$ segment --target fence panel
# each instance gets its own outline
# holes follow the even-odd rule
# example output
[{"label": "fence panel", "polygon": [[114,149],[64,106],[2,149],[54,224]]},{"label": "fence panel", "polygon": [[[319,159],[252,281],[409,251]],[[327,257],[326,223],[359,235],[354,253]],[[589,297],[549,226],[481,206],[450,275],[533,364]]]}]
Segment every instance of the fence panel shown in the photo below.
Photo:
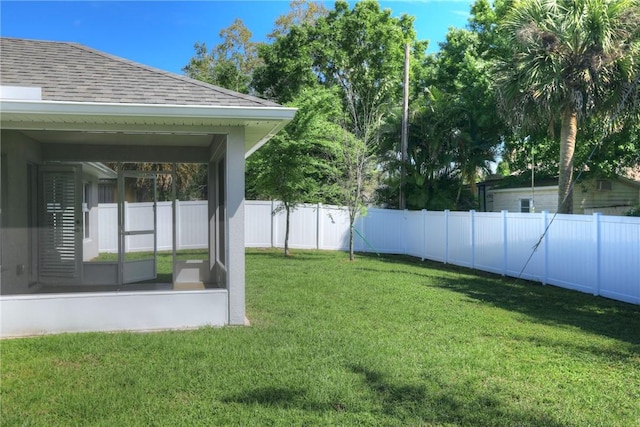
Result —
[{"label": "fence panel", "polygon": [[461,266],[468,267],[472,266],[473,251],[472,249],[471,216],[469,212],[448,212],[448,227],[447,231],[448,249],[447,259],[449,263]]},{"label": "fence panel", "polygon": [[349,246],[349,215],[347,210],[337,206],[321,205],[318,214],[318,223],[320,240],[318,243],[318,248],[328,250],[348,250]]},{"label": "fence panel", "polygon": [[446,212],[436,212],[428,211],[425,215],[425,233],[424,238],[426,241],[426,248],[424,257],[431,260],[443,262],[447,262],[446,255],[447,257],[447,217]]},{"label": "fence panel", "polygon": [[593,217],[582,215],[566,215],[558,214],[549,229],[548,283],[562,287],[590,293],[594,292],[596,288],[596,243],[594,233]]},{"label": "fence panel", "polygon": [[640,305],[640,218],[634,218],[599,216],[600,224],[600,245],[599,252],[600,256],[599,273],[599,294],[611,298],[633,303]]},{"label": "fence panel", "polygon": [[363,218],[360,232],[363,235],[365,246],[363,250],[370,252],[404,254],[406,250],[404,242],[405,235],[406,215],[404,211],[377,209],[369,209]]},{"label": "fence panel", "polygon": [[544,262],[544,246],[540,245],[537,250],[534,251],[535,246],[540,239],[544,230],[542,214],[520,213],[507,213],[503,216],[506,222],[505,226],[506,238],[506,263],[505,274],[509,276],[522,278],[530,280],[542,281],[545,275]]},{"label": "fence panel", "polygon": [[[199,249],[208,248],[208,201],[176,201],[177,218],[176,222],[177,230],[177,247],[181,249]],[[159,226],[161,223],[163,228],[166,227],[166,222],[159,221]],[[171,212],[171,204],[168,202],[168,211]],[[170,226],[166,230],[171,231]],[[169,250],[171,250],[171,244],[169,244]]]},{"label": "fence panel", "polygon": [[475,268],[494,273],[502,274],[505,268],[504,249],[504,230],[503,217],[502,213],[486,212],[476,212],[474,216],[474,260]]},{"label": "fence panel", "polygon": [[424,258],[425,240],[424,236],[425,218],[426,211],[404,211],[405,223],[406,221],[405,228],[406,231],[404,240],[405,242],[405,253],[420,258]]},{"label": "fence panel", "polygon": [[[171,251],[173,247],[173,219],[172,202],[158,202],[156,211],[157,213],[157,227],[156,231],[157,241],[157,247],[158,251]],[[178,236],[180,235],[180,231],[183,229],[195,226],[185,221],[181,222],[186,226],[178,225],[177,230]],[[154,247],[152,239],[148,239],[150,248]],[[143,246],[138,249],[141,250],[151,250],[146,247],[148,246]],[[129,208],[129,215],[136,211]],[[130,206],[135,204],[127,204]],[[178,213],[178,217],[180,217],[180,213]]]},{"label": "fence panel", "polygon": [[270,201],[245,201],[245,247],[272,247],[272,242],[273,222],[272,217],[273,203]]},{"label": "fence panel", "polygon": [[[475,268],[485,271],[533,280],[633,303],[640,304],[640,218],[632,218],[595,215],[556,215],[545,237],[541,241],[546,226],[552,218],[549,214],[458,212],[402,211],[371,208],[365,216],[356,219],[355,249],[360,251],[403,254]],[[295,248],[311,248],[348,250],[349,224],[347,209],[338,206],[302,205],[294,211],[291,218],[290,247]],[[278,204],[262,201],[246,201],[245,206],[245,246],[250,247],[283,246],[285,222],[284,211],[273,217],[271,209]],[[178,249],[200,247],[206,248],[208,244],[208,206],[206,201],[196,202],[178,202],[177,219]],[[99,209],[99,240],[101,252],[116,252],[118,248],[117,204],[100,204]],[[171,203],[158,203],[158,241],[160,250],[170,250],[172,239]],[[144,218],[149,218],[150,203],[127,203],[127,218],[129,229],[145,229]],[[131,239],[128,250],[151,250],[150,242]]]},{"label": "fence panel", "polygon": [[118,253],[118,230],[117,207],[116,203],[108,203],[103,204],[99,204],[98,211],[98,225],[99,252],[114,253]]},{"label": "fence panel", "polygon": [[[312,249],[317,248],[317,205],[300,205],[290,213],[289,236],[289,248]],[[274,217],[275,237],[275,247],[284,247],[286,228],[286,211],[282,208]],[[281,205],[275,205],[277,209]]]}]

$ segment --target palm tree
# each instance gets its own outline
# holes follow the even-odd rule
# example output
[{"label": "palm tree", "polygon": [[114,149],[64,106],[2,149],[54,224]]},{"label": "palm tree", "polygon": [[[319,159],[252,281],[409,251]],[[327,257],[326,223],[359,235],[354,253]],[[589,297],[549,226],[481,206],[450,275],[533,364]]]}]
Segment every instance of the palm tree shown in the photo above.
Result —
[{"label": "palm tree", "polygon": [[502,110],[513,126],[521,129],[529,125],[547,125],[559,118],[561,124],[558,206],[559,213],[572,213],[573,207],[571,184],[573,180],[573,159],[579,119],[592,115],[614,115],[630,90],[638,92],[637,79],[640,67],[640,0],[517,0],[499,27],[508,38],[511,52],[498,69],[498,86]]}]

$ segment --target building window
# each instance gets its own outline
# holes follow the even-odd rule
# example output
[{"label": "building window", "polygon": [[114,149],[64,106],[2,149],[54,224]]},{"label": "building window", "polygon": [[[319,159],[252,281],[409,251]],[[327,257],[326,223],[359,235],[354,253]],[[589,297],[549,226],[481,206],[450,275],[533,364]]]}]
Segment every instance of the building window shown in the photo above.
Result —
[{"label": "building window", "polygon": [[523,213],[529,213],[533,211],[533,205],[532,200],[528,199],[521,199],[520,202],[520,212]]}]

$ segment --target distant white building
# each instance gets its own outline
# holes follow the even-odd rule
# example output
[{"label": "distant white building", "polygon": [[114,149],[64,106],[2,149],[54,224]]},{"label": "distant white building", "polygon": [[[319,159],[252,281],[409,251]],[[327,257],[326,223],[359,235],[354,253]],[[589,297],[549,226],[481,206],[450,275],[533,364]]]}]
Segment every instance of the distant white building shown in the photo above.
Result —
[{"label": "distant white building", "polygon": [[[491,179],[478,183],[479,210],[487,212],[499,212],[505,210],[511,212],[538,212],[545,211],[556,213],[558,206],[558,189],[557,180],[542,180],[533,187],[520,184],[511,184],[508,178],[495,177]],[[597,212],[607,215],[623,215],[640,204],[640,182],[622,177],[601,179],[590,178],[576,184],[573,191],[573,214],[590,214]]]}]

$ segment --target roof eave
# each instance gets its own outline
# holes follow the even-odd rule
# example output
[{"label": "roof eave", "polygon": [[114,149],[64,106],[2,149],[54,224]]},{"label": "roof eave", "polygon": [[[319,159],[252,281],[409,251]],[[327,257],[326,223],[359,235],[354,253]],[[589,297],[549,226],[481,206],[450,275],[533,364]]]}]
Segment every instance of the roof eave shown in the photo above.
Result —
[{"label": "roof eave", "polygon": [[111,123],[115,120],[125,123],[130,119],[162,119],[163,121],[181,123],[186,119],[197,119],[214,123],[221,120],[231,123],[235,126],[258,127],[266,123],[271,123],[265,131],[253,135],[252,140],[246,140],[246,156],[250,155],[295,117],[297,109],[285,107],[259,106],[254,107],[240,106],[211,106],[156,104],[132,104],[110,103],[54,101],[15,100],[0,100],[0,111],[3,127],[19,128],[20,123],[26,123],[25,116],[36,120],[46,118],[52,122],[69,123],[75,120],[81,121],[83,117],[102,118]]}]

